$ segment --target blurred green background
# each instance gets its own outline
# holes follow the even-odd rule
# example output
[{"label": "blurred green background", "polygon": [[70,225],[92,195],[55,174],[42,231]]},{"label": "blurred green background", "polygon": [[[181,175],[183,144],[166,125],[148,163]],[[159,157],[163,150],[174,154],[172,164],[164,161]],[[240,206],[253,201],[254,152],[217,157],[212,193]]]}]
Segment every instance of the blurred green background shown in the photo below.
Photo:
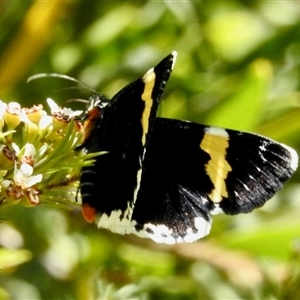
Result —
[{"label": "blurred green background", "polygon": [[[45,78],[26,83],[27,77],[39,73],[61,73],[77,78],[110,97],[126,84],[140,76],[173,50],[178,50],[178,60],[164,94],[160,112],[161,116],[176,118],[263,134],[300,150],[300,29],[300,3],[295,1],[78,1],[0,1],[0,99],[5,102],[16,101],[25,106],[42,103],[46,108],[45,98],[50,97],[64,107],[68,99],[77,98],[87,99],[92,92],[83,88],[74,88],[74,83],[55,78]],[[41,206],[33,208],[12,207],[4,216],[10,221],[0,225],[0,299],[175,299],[300,299],[300,175],[298,171],[278,194],[262,208],[250,214],[232,217],[222,215],[214,216],[212,234],[196,243],[166,246],[132,236],[119,236],[85,223],[78,207],[68,211],[52,207]]]}]

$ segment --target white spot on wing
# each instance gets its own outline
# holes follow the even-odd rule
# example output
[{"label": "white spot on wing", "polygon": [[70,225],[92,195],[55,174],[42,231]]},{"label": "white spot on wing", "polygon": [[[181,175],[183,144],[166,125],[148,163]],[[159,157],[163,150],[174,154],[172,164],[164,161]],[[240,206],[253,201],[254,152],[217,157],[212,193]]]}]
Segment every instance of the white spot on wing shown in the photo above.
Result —
[{"label": "white spot on wing", "polygon": [[148,70],[143,77],[143,81],[146,83],[150,82],[155,80],[155,77],[154,68],[152,68]]},{"label": "white spot on wing", "polygon": [[259,146],[259,149],[264,152],[267,150],[266,147],[268,144],[265,142],[263,142],[262,145]]},{"label": "white spot on wing", "polygon": [[282,144],[280,145],[285,148],[290,154],[291,156],[291,160],[290,167],[294,170],[296,170],[298,166],[298,155],[296,151],[290,147],[286,145]]},{"label": "white spot on wing", "polygon": [[205,130],[206,133],[213,135],[224,137],[224,138],[228,138],[229,136],[225,129],[217,127],[206,127]]},{"label": "white spot on wing", "polygon": [[173,63],[171,68],[173,69],[177,58],[177,52],[175,51],[172,52],[173,58]]},{"label": "white spot on wing", "polygon": [[211,211],[210,209],[210,213],[211,215],[215,215],[219,214],[224,213],[221,207],[217,204],[215,204],[215,206]]}]

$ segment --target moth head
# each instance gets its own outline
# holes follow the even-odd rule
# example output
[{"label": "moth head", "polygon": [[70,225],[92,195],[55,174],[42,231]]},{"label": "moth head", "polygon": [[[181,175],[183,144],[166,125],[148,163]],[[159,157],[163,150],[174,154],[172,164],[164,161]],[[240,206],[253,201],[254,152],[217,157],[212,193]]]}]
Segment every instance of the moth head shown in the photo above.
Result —
[{"label": "moth head", "polygon": [[84,131],[83,144],[77,148],[81,149],[87,143],[95,126],[102,115],[102,111],[109,102],[109,101],[105,96],[98,94],[93,94],[87,102],[86,100],[87,106],[87,107],[85,111],[84,111],[78,116],[75,118],[78,120],[83,124],[83,133]]}]

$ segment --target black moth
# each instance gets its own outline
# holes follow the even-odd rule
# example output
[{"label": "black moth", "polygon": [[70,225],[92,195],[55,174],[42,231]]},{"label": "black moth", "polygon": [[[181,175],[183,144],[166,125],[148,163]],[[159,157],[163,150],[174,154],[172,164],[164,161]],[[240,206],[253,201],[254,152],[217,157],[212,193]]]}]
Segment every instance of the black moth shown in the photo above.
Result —
[{"label": "black moth", "polygon": [[106,228],[120,234],[135,234],[141,237],[147,237],[162,243],[192,242],[208,234],[211,227],[211,215],[221,212],[228,214],[246,213],[261,206],[279,190],[297,168],[297,155],[294,150],[284,145],[258,135],[198,124],[185,121],[156,117],[157,108],[162,94],[176,59],[176,51],[164,58],[156,67],[151,69],[142,77],[126,86],[109,101],[102,95],[97,95],[91,98],[89,107],[85,114],[85,140],[81,147],[88,153],[102,151],[106,153],[97,157],[94,165],[82,169],[80,184],[84,218],[90,222],[96,222],[98,227]]}]

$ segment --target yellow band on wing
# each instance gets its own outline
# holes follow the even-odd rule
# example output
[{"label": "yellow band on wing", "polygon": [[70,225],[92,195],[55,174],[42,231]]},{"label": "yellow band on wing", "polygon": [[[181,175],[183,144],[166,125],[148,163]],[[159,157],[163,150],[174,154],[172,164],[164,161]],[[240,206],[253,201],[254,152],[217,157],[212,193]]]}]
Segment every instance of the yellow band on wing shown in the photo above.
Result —
[{"label": "yellow band on wing", "polygon": [[216,128],[208,128],[200,144],[200,148],[206,152],[210,155],[210,159],[205,166],[207,175],[209,176],[214,186],[214,188],[209,195],[210,199],[214,202],[217,203],[221,202],[223,197],[228,197],[228,194],[225,181],[229,173],[232,169],[228,162],[226,160],[226,150],[229,146],[229,137],[226,131],[222,129]]},{"label": "yellow band on wing", "polygon": [[142,140],[142,144],[145,145],[146,140],[146,136],[148,132],[149,126],[149,121],[151,109],[153,105],[152,92],[154,87],[155,81],[155,74],[153,68],[152,68],[144,75],[143,80],[145,84],[144,92],[143,93],[141,97],[142,99],[145,103],[145,108],[142,115],[142,119],[141,119],[143,131]]}]

